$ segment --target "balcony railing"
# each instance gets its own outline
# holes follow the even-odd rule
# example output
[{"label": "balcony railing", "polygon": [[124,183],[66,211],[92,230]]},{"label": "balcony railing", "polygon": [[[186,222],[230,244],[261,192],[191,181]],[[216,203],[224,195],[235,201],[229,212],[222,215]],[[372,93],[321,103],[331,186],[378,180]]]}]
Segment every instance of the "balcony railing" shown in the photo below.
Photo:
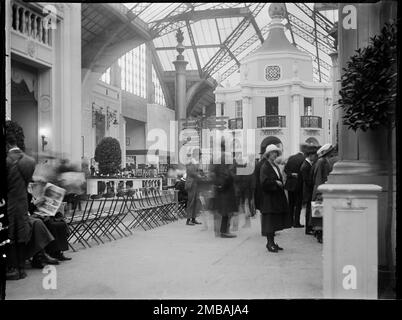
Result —
[{"label": "balcony railing", "polygon": [[322,119],[321,117],[313,116],[301,116],[301,128],[322,128]]},{"label": "balcony railing", "polygon": [[243,118],[235,118],[233,119],[229,119],[229,128],[230,130],[239,129],[243,129]]},{"label": "balcony railing", "polygon": [[27,7],[18,2],[12,2],[12,28],[13,30],[26,36],[41,43],[51,46],[51,29],[48,18],[35,12]]},{"label": "balcony railing", "polygon": [[257,117],[257,128],[263,128],[282,127],[286,127],[286,116],[272,115],[266,115],[268,116],[263,116]]}]

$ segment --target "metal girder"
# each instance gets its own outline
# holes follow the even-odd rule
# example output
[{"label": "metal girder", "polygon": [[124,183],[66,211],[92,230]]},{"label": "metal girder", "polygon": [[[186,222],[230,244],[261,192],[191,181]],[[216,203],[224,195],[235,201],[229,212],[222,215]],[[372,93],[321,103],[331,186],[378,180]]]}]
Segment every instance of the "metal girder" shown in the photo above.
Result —
[{"label": "metal girder", "polygon": [[[227,63],[222,60],[226,57],[230,56],[227,49],[231,50],[232,47],[251,23],[251,20],[245,17],[239,24],[232,32],[223,43],[227,48],[221,48],[207,63],[203,68],[204,74],[212,75],[212,73],[218,71],[221,67]],[[257,15],[262,9],[265,5],[265,3],[258,3],[254,9],[250,10],[252,16]]]},{"label": "metal girder", "polygon": [[294,37],[292,26],[289,19],[289,13],[287,9],[286,3],[283,5],[285,6],[285,10],[286,18],[288,22],[289,29],[291,34],[292,39],[292,43],[295,45],[296,43]]},{"label": "metal girder", "polygon": [[129,10],[127,14],[128,15],[132,15],[132,14],[136,17],[140,15],[142,13],[149,7],[153,4],[151,3],[144,3],[140,2],[142,3],[138,3],[131,8]]},{"label": "metal girder", "polygon": [[246,6],[242,8],[237,8],[215,9],[211,9],[185,12],[174,16],[170,16],[156,21],[158,23],[174,23],[182,21],[197,21],[207,19],[223,18],[238,17],[245,17],[250,15],[250,10]]},{"label": "metal girder", "polygon": [[329,77],[323,73],[321,71],[321,75],[320,77],[320,72],[317,68],[313,67],[313,71],[314,73],[318,78],[317,80],[320,82],[322,82],[323,79],[325,82],[329,82]]},{"label": "metal girder", "polygon": [[201,79],[202,77],[202,69],[198,53],[198,51],[195,46],[196,46],[191,26],[188,20],[187,19],[186,24],[187,28],[190,39],[192,45],[192,49],[194,54],[197,65],[198,71]]},{"label": "metal girder", "polygon": [[[237,48],[232,51],[234,55],[239,56],[245,49],[249,47],[253,44],[258,41],[259,37],[256,35],[254,35],[248,39],[237,47]],[[234,65],[224,72],[221,76],[221,81],[225,80],[227,78],[232,74],[238,70],[238,66]],[[268,24],[264,26],[261,30],[263,37],[268,33],[269,29],[269,22]],[[248,56],[259,48],[260,47],[258,47],[248,53],[244,58]],[[226,63],[230,62],[230,57],[223,60],[225,61],[222,61]]]},{"label": "metal girder", "polygon": [[321,83],[322,78],[320,66],[320,62],[319,51],[318,44],[317,29],[316,14],[317,13],[313,12],[314,18],[314,35],[316,46],[316,52],[318,63],[318,68],[319,80]]},{"label": "metal girder", "polygon": [[325,45],[320,42],[317,42],[317,44],[315,44],[315,40],[314,35],[313,35],[302,29],[298,27],[294,27],[293,30],[294,33],[306,41],[315,46],[319,49],[326,54],[333,52],[333,50],[329,45]]},{"label": "metal girder", "polygon": [[237,58],[233,53],[227,46],[226,49],[227,50],[229,55],[236,63],[238,67],[240,67],[240,63]]},{"label": "metal girder", "polygon": [[255,16],[251,16],[251,23],[253,26],[260,41],[261,41],[261,45],[263,43],[265,39],[264,38],[262,35],[260,28],[259,28],[257,23],[254,17]]},{"label": "metal girder", "polygon": [[[180,26],[172,26],[172,22],[165,22],[162,20],[158,20],[160,21],[155,22],[151,28],[150,29],[153,38],[155,38],[172,31],[185,26],[185,21],[181,21],[179,22]],[[181,14],[188,11],[193,10],[193,7],[189,7],[186,3],[180,3],[177,7],[168,14],[165,19]]]},{"label": "metal girder", "polygon": [[[316,55],[303,47],[297,44],[296,43],[297,48],[304,52],[308,53],[311,57],[312,56],[314,62],[318,63]],[[321,67],[329,71],[331,70],[332,66],[327,63],[321,59],[320,61]]]},{"label": "metal girder", "polygon": [[[316,13],[317,13],[315,17],[316,19],[317,25],[321,26],[320,27],[328,32],[334,27],[334,24],[323,15],[317,11]],[[302,11],[309,17],[314,20],[314,17],[313,10],[309,8],[306,4],[302,3],[294,3],[295,7],[296,6]]]},{"label": "metal girder", "polygon": [[[207,45],[196,45],[194,46],[195,48],[199,49],[212,48],[219,48],[223,45],[219,44],[209,44]],[[169,47],[158,47],[154,48],[158,51],[169,50],[176,50],[176,46],[171,46]],[[184,46],[186,50],[187,49],[192,49],[193,47],[193,46]]]},{"label": "metal girder", "polygon": [[322,41],[322,43],[327,44],[331,47],[333,47],[333,43],[334,41],[330,39],[328,35],[326,35],[315,28],[314,28],[301,20],[294,15],[290,13],[288,15],[288,21],[302,29],[304,29],[307,33],[312,34],[317,31],[317,35],[318,39]]}]

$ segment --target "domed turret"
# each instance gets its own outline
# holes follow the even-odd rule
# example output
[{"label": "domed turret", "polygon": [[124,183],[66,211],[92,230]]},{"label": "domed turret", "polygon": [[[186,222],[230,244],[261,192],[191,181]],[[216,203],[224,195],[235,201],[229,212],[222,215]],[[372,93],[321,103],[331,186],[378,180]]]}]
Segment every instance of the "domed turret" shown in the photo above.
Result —
[{"label": "domed turret", "polygon": [[273,3],[269,6],[268,13],[272,20],[269,27],[269,33],[267,38],[264,42],[262,46],[255,53],[264,52],[273,52],[284,51],[308,55],[298,49],[292,44],[290,43],[285,34],[285,26],[282,22],[286,17],[286,9],[284,3]]}]

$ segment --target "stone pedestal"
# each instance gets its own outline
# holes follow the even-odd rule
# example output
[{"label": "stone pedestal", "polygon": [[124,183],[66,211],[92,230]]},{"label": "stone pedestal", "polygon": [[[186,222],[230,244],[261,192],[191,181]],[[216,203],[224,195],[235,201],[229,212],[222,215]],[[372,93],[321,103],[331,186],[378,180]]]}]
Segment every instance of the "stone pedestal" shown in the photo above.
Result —
[{"label": "stone pedestal", "polygon": [[368,184],[324,184],[318,188],[323,194],[323,250],[324,298],[337,299],[376,299],[378,295],[377,283],[378,279],[377,223],[378,219],[378,194],[381,190],[380,186]]}]

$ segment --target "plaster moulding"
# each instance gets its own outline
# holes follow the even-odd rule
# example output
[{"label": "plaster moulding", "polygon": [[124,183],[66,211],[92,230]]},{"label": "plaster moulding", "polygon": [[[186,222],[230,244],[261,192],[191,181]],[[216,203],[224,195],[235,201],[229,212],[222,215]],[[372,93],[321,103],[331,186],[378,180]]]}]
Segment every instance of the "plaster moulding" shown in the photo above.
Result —
[{"label": "plaster moulding", "polygon": [[284,135],[284,133],[282,129],[261,129],[260,132],[260,136],[282,135]]},{"label": "plaster moulding", "polygon": [[312,61],[312,58],[308,55],[307,57],[306,55],[302,53],[298,54],[294,53],[290,53],[287,51],[279,51],[274,53],[268,52],[270,53],[262,52],[255,53],[249,57],[245,57],[242,62],[244,64],[252,62],[259,61],[267,59],[295,59],[307,61]]},{"label": "plaster moulding", "polygon": [[35,42],[31,40],[27,40],[26,45],[26,52],[30,57],[35,58],[36,58],[37,48],[36,49],[36,44]]}]

